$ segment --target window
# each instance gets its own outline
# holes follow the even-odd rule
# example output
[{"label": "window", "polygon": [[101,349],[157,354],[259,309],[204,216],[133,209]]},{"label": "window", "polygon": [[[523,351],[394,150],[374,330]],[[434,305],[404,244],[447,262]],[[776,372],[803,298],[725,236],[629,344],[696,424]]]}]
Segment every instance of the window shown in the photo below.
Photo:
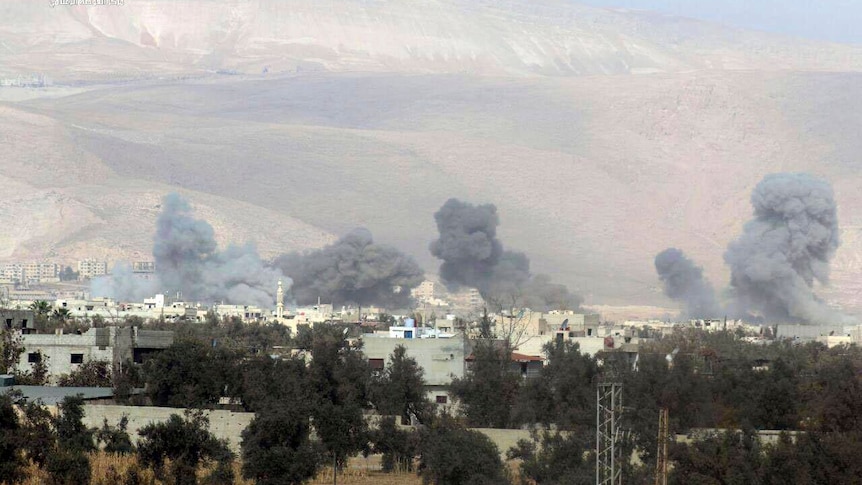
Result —
[{"label": "window", "polygon": [[28,353],[28,362],[31,363],[39,363],[42,361],[42,357],[41,353],[37,352],[30,352],[32,353]]},{"label": "window", "polygon": [[372,370],[383,370],[385,366],[384,359],[377,358],[375,359],[369,359],[368,361],[370,366]]},{"label": "window", "polygon": [[27,328],[28,326],[28,319],[22,319],[22,328]]},{"label": "window", "polygon": [[83,354],[78,353],[75,353],[71,354],[71,363],[74,364],[82,364],[83,362]]},{"label": "window", "polygon": [[448,397],[445,395],[440,395],[436,396],[436,403],[439,404],[447,404],[448,400]]},{"label": "window", "polygon": [[6,328],[8,329],[12,329],[13,325],[13,319],[11,318],[7,318],[6,321]]}]

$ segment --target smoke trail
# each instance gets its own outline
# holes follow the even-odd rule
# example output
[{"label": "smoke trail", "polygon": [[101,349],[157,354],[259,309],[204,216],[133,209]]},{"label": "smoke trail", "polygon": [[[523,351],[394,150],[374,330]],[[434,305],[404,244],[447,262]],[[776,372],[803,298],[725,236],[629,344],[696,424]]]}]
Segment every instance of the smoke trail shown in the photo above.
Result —
[{"label": "smoke trail", "polygon": [[332,244],[321,249],[303,253],[294,253],[281,256],[274,263],[295,281],[291,291],[298,304],[309,304],[321,300],[335,304],[353,303],[362,305],[375,304],[391,308],[407,308],[410,302],[410,290],[416,287],[423,281],[424,273],[412,257],[408,256],[391,246],[374,243],[372,235],[367,229],[356,229]]},{"label": "smoke trail", "polygon": [[811,290],[814,282],[828,283],[830,260],[839,245],[839,237],[836,206],[832,188],[827,181],[803,173],[791,174],[769,174],[757,185],[751,196],[751,202],[754,208],[754,219],[746,223],[740,237],[729,245],[724,257],[731,270],[731,286],[740,311],[756,311],[768,319],[811,322],[831,322],[844,317],[818,299]]},{"label": "smoke trail", "polygon": [[681,250],[674,248],[668,248],[657,255],[654,262],[657,273],[664,284],[664,290],[666,295],[673,300],[680,301],[684,304],[683,316],[691,318],[715,318],[722,315],[722,311],[715,297],[713,288],[703,277],[701,267],[696,266],[694,262],[685,256]]},{"label": "smoke trail", "polygon": [[453,198],[448,200],[434,215],[440,237],[428,246],[432,255],[442,260],[439,273],[444,282],[451,287],[464,286],[477,288],[487,303],[495,302],[504,306],[522,306],[537,310],[556,309],[576,309],[581,303],[580,297],[574,295],[563,285],[551,283],[547,275],[531,276],[529,258],[523,253],[504,250],[496,234],[499,218],[494,204],[474,205]]},{"label": "smoke trail", "polygon": [[189,203],[177,194],[167,194],[162,201],[162,210],[157,220],[153,251],[156,267],[156,280],[148,282],[134,277],[123,265],[116,267],[111,277],[94,281],[91,287],[91,294],[109,296],[122,300],[139,300],[143,297],[161,291],[171,294],[180,293],[185,301],[219,302],[256,305],[265,308],[273,306],[278,279],[286,279],[278,269],[268,267],[262,262],[253,245],[231,245],[223,251],[218,250],[213,229],[206,221],[192,218]]}]

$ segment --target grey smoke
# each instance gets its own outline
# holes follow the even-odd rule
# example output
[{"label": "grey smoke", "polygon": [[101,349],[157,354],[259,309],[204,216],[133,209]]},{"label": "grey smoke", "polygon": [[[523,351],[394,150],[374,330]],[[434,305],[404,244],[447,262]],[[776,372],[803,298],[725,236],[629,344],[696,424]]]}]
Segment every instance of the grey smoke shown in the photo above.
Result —
[{"label": "grey smoke", "polygon": [[657,255],[654,260],[655,268],[664,286],[665,295],[674,300],[681,301],[684,305],[683,316],[689,318],[719,318],[723,313],[716,299],[713,288],[703,277],[702,268],[698,266],[680,250],[676,248],[668,248]]},{"label": "grey smoke", "polygon": [[540,310],[565,308],[576,309],[581,303],[580,297],[571,293],[564,285],[551,283],[547,275],[531,275],[529,258],[523,253],[505,250],[496,233],[499,222],[496,206],[492,204],[475,205],[451,198],[434,215],[439,235],[429,246],[432,255],[442,260],[439,273],[444,282],[451,287],[463,286],[476,288],[487,302],[496,302],[506,307],[514,305]]},{"label": "grey smoke", "polygon": [[292,295],[298,305],[313,304],[319,298],[324,302],[340,305],[350,303],[362,305],[376,304],[390,308],[407,308],[410,303],[410,290],[418,286],[424,279],[424,273],[413,258],[391,246],[375,243],[371,233],[365,229],[356,229],[332,244],[321,249],[306,252],[283,255],[274,263],[293,279]]},{"label": "grey smoke", "polygon": [[740,237],[729,245],[724,257],[731,270],[731,286],[736,306],[740,312],[755,312],[770,320],[814,322],[832,322],[842,318],[840,314],[817,298],[812,289],[815,280],[826,285],[829,279],[829,263],[840,243],[836,205],[831,185],[824,180],[805,173],[767,175],[756,187],[751,196],[755,217],[746,224]]},{"label": "grey smoke", "polygon": [[172,295],[179,292],[185,301],[215,302],[256,305],[265,308],[273,307],[278,280],[284,280],[289,287],[289,282],[279,269],[268,266],[261,260],[253,244],[231,245],[219,252],[212,226],[205,221],[193,218],[191,207],[187,201],[177,194],[171,193],[162,199],[162,211],[158,217],[154,239],[153,254],[156,266],[156,280],[148,281],[135,277],[126,265],[115,266],[110,277],[94,281],[90,291],[96,296],[107,296],[126,301],[138,301],[157,292],[165,292]]}]

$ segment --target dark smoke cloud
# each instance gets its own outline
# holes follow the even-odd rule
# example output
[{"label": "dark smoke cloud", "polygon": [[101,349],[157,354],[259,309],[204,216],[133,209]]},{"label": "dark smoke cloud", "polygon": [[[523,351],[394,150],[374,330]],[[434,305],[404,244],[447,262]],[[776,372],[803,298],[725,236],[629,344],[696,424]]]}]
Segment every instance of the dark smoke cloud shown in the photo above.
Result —
[{"label": "dark smoke cloud", "polygon": [[477,288],[487,302],[501,304],[505,307],[515,305],[529,307],[536,310],[559,309],[576,309],[581,303],[580,297],[574,295],[563,285],[551,283],[547,275],[531,276],[529,258],[523,253],[505,250],[496,235],[496,230],[499,223],[496,206],[492,204],[474,205],[453,198],[448,200],[434,215],[440,237],[431,243],[429,249],[434,256],[442,260],[439,273],[444,282],[451,287],[464,286]]},{"label": "dark smoke cloud", "polygon": [[673,248],[668,248],[657,255],[654,262],[656,270],[664,286],[665,294],[671,299],[682,302],[684,306],[683,316],[689,318],[719,318],[723,313],[716,299],[713,288],[703,277],[703,271],[679,249]]},{"label": "dark smoke cloud", "polygon": [[836,205],[832,188],[827,181],[805,174],[783,174],[767,175],[754,189],[751,198],[755,217],[746,224],[740,237],[729,245],[724,257],[731,270],[731,286],[739,312],[756,312],[770,320],[814,322],[833,322],[844,317],[816,297],[812,290],[815,280],[827,285],[829,277],[829,262],[839,245],[839,234]]},{"label": "dark smoke cloud", "polygon": [[230,245],[223,251],[218,250],[213,228],[205,221],[192,218],[189,203],[177,194],[169,194],[162,199],[162,211],[158,217],[153,250],[157,273],[154,281],[142,280],[133,276],[127,265],[121,264],[114,268],[111,276],[94,282],[90,292],[97,296],[107,296],[126,301],[142,299],[157,292],[180,293],[185,301],[219,302],[256,305],[264,308],[273,307],[278,279],[290,283],[279,270],[265,265],[252,245]]},{"label": "dark smoke cloud", "polygon": [[407,308],[410,303],[410,290],[418,286],[424,279],[424,273],[412,257],[408,256],[391,246],[374,243],[372,235],[367,229],[356,229],[332,244],[321,249],[308,252],[283,255],[276,260],[276,265],[294,280],[292,294],[298,304],[311,304],[320,299],[337,305],[349,303],[364,305],[374,304],[392,308]]}]

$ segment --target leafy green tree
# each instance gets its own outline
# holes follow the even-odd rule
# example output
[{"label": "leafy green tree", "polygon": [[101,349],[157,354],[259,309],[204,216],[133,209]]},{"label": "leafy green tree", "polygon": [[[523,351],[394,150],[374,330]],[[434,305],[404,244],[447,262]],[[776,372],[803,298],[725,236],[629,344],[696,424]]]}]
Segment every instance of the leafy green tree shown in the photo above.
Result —
[{"label": "leafy green tree", "polygon": [[507,451],[507,459],[521,459],[520,468],[521,483],[525,485],[532,483],[542,485],[565,485],[575,483],[591,483],[595,477],[595,458],[589,437],[582,434],[571,432],[566,433],[545,431],[540,435],[533,433],[532,440],[519,440],[515,447]]},{"label": "leafy green tree", "polygon": [[[209,421],[202,411],[187,410],[184,418],[173,413],[166,422],[148,424],[139,431],[141,438],[138,444],[138,460],[145,466],[152,468],[158,478],[164,481],[169,475],[175,485],[197,485],[197,473],[200,466],[207,462],[214,462],[219,465],[214,472],[222,476],[231,474],[229,466],[234,457],[225,441],[217,439],[209,430]],[[166,470],[165,463],[170,459],[170,470]],[[232,483],[232,476],[227,483]]]},{"label": "leafy green tree", "polygon": [[419,451],[419,437],[416,431],[399,429],[395,421],[395,417],[387,416],[382,418],[377,429],[371,432],[372,452],[382,454],[381,463],[384,472],[403,471],[413,471],[413,462]]},{"label": "leafy green tree", "polygon": [[60,271],[59,275],[60,281],[75,281],[79,278],[79,273],[74,271],[70,266],[66,266],[63,270]]},{"label": "leafy green tree", "polygon": [[2,342],[0,342],[0,369],[4,373],[16,373],[16,369],[21,355],[24,351],[21,335],[13,331],[3,330],[0,333],[0,337],[2,337]]},{"label": "leafy green tree", "polygon": [[520,387],[520,376],[510,370],[510,354],[507,349],[496,346],[494,342],[489,340],[478,340],[474,346],[472,365],[464,377],[453,379],[450,387],[453,394],[459,402],[469,425],[475,427],[487,427],[506,428],[513,424],[512,417],[513,409]]},{"label": "leafy green tree", "polygon": [[58,380],[57,385],[61,387],[112,387],[111,371],[111,367],[110,363],[103,361],[88,361],[80,366],[69,374],[62,375]]},{"label": "leafy green tree", "polygon": [[91,471],[88,454],[96,449],[94,442],[94,429],[87,428],[83,423],[83,398],[79,396],[67,396],[58,406],[58,414],[53,420],[53,426],[56,437],[56,446],[48,456],[45,465],[52,483],[59,485],[72,485],[89,482]]},{"label": "leafy green tree", "polygon": [[25,468],[27,463],[24,456],[22,448],[24,438],[21,424],[13,405],[13,398],[8,394],[1,394],[0,399],[0,483],[16,483],[23,480],[27,474]]},{"label": "leafy green tree", "polygon": [[377,378],[372,380],[371,389],[371,398],[381,415],[398,415],[404,423],[411,423],[411,417],[415,417],[420,423],[426,423],[433,417],[433,407],[427,396],[425,389],[424,372],[415,359],[406,355],[406,349],[400,345],[395,348],[383,373]]},{"label": "leafy green tree", "polygon": [[103,421],[103,426],[95,432],[95,437],[98,444],[102,446],[103,451],[107,453],[119,454],[124,455],[133,453],[135,449],[127,430],[129,421],[127,416],[123,415],[116,426],[109,425],[106,417]]},{"label": "leafy green tree", "polygon": [[273,359],[269,357],[255,357],[244,362],[242,395],[245,408],[256,412],[254,420],[243,432],[243,475],[261,484],[299,484],[314,476],[323,461],[323,450],[319,442],[311,437],[311,422],[312,408],[316,402],[305,361],[298,359]]},{"label": "leafy green tree", "polygon": [[310,438],[310,417],[307,411],[300,408],[284,406],[270,408],[258,413],[242,434],[243,468],[243,476],[260,485],[299,485],[314,477],[323,461],[322,450],[319,444]]},{"label": "leafy green tree", "polygon": [[483,434],[459,426],[448,420],[442,420],[421,431],[419,472],[425,484],[444,485],[497,485],[509,483],[497,447]]},{"label": "leafy green tree", "polygon": [[723,433],[710,435],[689,445],[676,444],[670,448],[670,457],[674,465],[669,477],[669,483],[698,485],[705,484],[752,485],[762,483],[762,466],[763,454],[759,439],[752,431],[741,432],[727,431]]},{"label": "leafy green tree", "polygon": [[215,405],[220,398],[238,387],[239,377],[239,369],[238,364],[240,357],[237,353],[228,349],[209,347],[199,341],[183,340],[174,344],[145,363],[144,372],[149,394],[155,404],[159,406],[182,407],[206,407]]},{"label": "leafy green tree", "polygon": [[48,384],[49,378],[48,357],[38,352],[39,355],[37,361],[31,364],[31,370],[22,372],[17,370],[12,374],[14,375],[16,384],[21,385],[43,386]]},{"label": "leafy green tree", "polygon": [[333,465],[334,479],[337,480],[337,469],[345,464],[348,457],[353,454],[366,449],[368,445],[368,426],[364,416],[364,410],[369,404],[367,385],[370,378],[370,368],[361,354],[361,349],[352,347],[345,338],[347,332],[337,326],[317,326],[313,328],[312,360],[309,366],[310,383],[316,398],[312,413],[314,428],[324,447],[330,461]]},{"label": "leafy green tree", "polygon": [[595,359],[588,355],[580,353],[578,343],[564,342],[551,342],[544,348],[549,362],[542,370],[539,377],[528,381],[524,391],[520,393],[516,409],[516,420],[527,424],[539,422],[547,425],[554,424],[560,429],[571,430],[592,429],[595,425],[595,390],[594,383],[598,373],[598,367]]}]

